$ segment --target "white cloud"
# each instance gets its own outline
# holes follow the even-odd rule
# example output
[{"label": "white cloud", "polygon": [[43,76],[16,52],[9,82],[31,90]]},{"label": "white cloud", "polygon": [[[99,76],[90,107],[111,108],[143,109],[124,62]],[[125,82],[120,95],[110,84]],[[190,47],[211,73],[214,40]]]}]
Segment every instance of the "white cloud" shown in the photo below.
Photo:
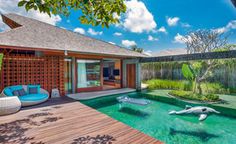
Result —
[{"label": "white cloud", "polygon": [[96,35],[102,35],[104,33],[102,31],[98,32],[100,31],[96,31],[91,28],[89,28],[87,32],[90,34],[95,36]]},{"label": "white cloud", "polygon": [[147,50],[147,51],[144,50],[143,54],[147,55],[148,56],[152,56],[152,53],[151,55],[152,51],[151,50]]},{"label": "white cloud", "polygon": [[178,17],[170,17],[168,18],[167,19],[167,24],[170,26],[175,26],[179,23],[177,22],[181,19]]},{"label": "white cloud", "polygon": [[[120,22],[121,16],[119,16],[116,12],[115,14],[114,12],[113,17],[118,19]],[[116,23],[115,26],[118,27],[122,26],[122,22],[118,23]]]},{"label": "white cloud", "polygon": [[117,36],[122,36],[122,33],[116,32],[112,35]]},{"label": "white cloud", "polygon": [[129,0],[131,1],[126,1],[125,3],[127,7],[127,11],[125,15],[125,18],[123,24],[124,28],[132,32],[137,33],[147,32],[151,31],[155,29],[157,25],[152,14],[150,13],[143,2],[136,0]]},{"label": "white cloud", "polygon": [[236,20],[233,20],[229,22],[226,27],[228,29],[236,29]]},{"label": "white cloud", "polygon": [[85,30],[82,28],[77,27],[77,29],[76,27],[73,31],[80,34],[85,34]]},{"label": "white cloud", "polygon": [[112,42],[107,42],[114,45],[116,45],[116,43]]},{"label": "white cloud", "polygon": [[126,47],[130,47],[136,45],[136,42],[134,41],[126,40],[122,40],[122,45],[124,45]]},{"label": "white cloud", "polygon": [[115,14],[114,12],[113,17],[119,19],[120,21],[121,16],[119,16],[116,12]]},{"label": "white cloud", "polygon": [[154,37],[150,35],[148,37],[149,42],[150,41],[158,41],[159,39]]},{"label": "white cloud", "polygon": [[224,27],[219,28],[215,29],[212,30],[215,31],[219,33],[221,33],[228,32],[228,31],[236,29],[236,20],[233,20],[231,21]]},{"label": "white cloud", "polygon": [[197,38],[195,34],[193,33],[189,34],[191,35],[186,35],[184,36],[178,33],[177,33],[175,37],[174,36],[174,41],[172,42],[176,43],[180,43],[183,44],[188,41],[189,42],[190,42],[194,39],[192,39],[193,37]]},{"label": "white cloud", "polygon": [[179,34],[178,32],[177,34],[174,38],[174,41],[172,42],[177,43],[183,43],[181,44],[185,43],[184,40],[184,36]]},{"label": "white cloud", "polygon": [[154,33],[163,33],[167,34],[168,33],[165,27],[163,26],[158,29],[155,29],[151,31]]},{"label": "white cloud", "polygon": [[185,28],[187,28],[191,27],[191,25],[187,23],[181,23],[181,26]]},{"label": "white cloud", "polygon": [[164,26],[161,27],[157,30],[158,32],[167,33],[167,32]]},{"label": "white cloud", "polygon": [[229,31],[224,27],[220,27],[222,28],[213,29],[213,31],[218,33],[221,34],[227,32],[225,31]]},{"label": "white cloud", "polygon": [[[18,7],[17,5],[19,1],[20,0],[0,0],[0,10],[3,14],[10,13],[14,13],[25,16],[36,19],[37,20],[48,23],[52,25],[56,25],[57,23],[61,21],[61,17],[58,15],[53,15],[52,13],[51,17],[44,13],[40,13],[39,11],[31,10],[28,12],[23,8],[25,7]],[[3,24],[1,20],[0,25],[2,30],[3,29],[2,26]]]}]

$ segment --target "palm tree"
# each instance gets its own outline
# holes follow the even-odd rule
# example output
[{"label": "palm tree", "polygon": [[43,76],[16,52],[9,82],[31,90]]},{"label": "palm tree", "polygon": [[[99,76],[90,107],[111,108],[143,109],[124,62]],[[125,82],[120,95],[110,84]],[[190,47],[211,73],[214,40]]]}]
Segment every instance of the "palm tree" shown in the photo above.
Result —
[{"label": "palm tree", "polygon": [[137,45],[133,45],[132,47],[131,45],[131,50],[135,51],[136,52],[143,53],[144,52],[143,48],[138,48]]}]

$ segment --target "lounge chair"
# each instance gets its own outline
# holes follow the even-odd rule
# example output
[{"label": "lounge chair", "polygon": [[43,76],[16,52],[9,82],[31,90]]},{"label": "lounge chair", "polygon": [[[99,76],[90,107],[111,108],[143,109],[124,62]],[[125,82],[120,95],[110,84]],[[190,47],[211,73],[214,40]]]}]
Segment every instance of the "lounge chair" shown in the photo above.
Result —
[{"label": "lounge chair", "polygon": [[22,106],[30,106],[42,103],[48,100],[49,96],[49,93],[45,90],[41,88],[40,87],[38,84],[39,88],[39,89],[37,93],[31,94],[28,92],[29,86],[32,86],[30,85],[19,85],[15,86],[10,86],[5,88],[2,93],[2,96],[6,97],[10,97],[14,96],[13,91],[17,89],[21,89],[23,88],[25,90],[26,94],[24,95],[18,96],[18,97],[20,101]]}]

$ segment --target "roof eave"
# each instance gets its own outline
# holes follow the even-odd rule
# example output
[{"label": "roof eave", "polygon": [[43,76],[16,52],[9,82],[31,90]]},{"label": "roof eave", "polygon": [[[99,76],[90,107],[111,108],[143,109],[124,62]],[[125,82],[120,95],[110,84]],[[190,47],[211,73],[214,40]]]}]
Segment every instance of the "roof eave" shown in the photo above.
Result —
[{"label": "roof eave", "polygon": [[[31,51],[49,52],[54,52],[59,54],[59,55],[63,54],[64,56],[65,50],[58,50],[46,48],[42,48],[26,47],[19,46],[7,45],[0,45],[0,48],[10,49]],[[73,51],[67,51],[67,53],[75,54],[94,55],[109,56],[111,56],[123,58],[141,58],[146,56],[142,56],[140,55],[141,56],[136,55],[138,56],[132,55],[134,56],[130,55],[124,55],[112,54],[96,53],[87,52]]]}]

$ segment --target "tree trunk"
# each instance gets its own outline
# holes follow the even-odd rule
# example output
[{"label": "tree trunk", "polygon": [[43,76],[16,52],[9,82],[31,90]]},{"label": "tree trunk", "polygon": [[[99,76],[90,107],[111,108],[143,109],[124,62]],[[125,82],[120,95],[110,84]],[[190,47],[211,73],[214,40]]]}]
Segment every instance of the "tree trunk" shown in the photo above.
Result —
[{"label": "tree trunk", "polygon": [[197,82],[196,77],[193,82],[193,93],[196,93],[196,88]]},{"label": "tree trunk", "polygon": [[201,96],[202,92],[201,85],[200,77],[197,77],[195,80],[194,93],[200,94]]},{"label": "tree trunk", "polygon": [[202,94],[201,83],[199,82],[197,82],[198,94],[202,95],[200,94]]}]

